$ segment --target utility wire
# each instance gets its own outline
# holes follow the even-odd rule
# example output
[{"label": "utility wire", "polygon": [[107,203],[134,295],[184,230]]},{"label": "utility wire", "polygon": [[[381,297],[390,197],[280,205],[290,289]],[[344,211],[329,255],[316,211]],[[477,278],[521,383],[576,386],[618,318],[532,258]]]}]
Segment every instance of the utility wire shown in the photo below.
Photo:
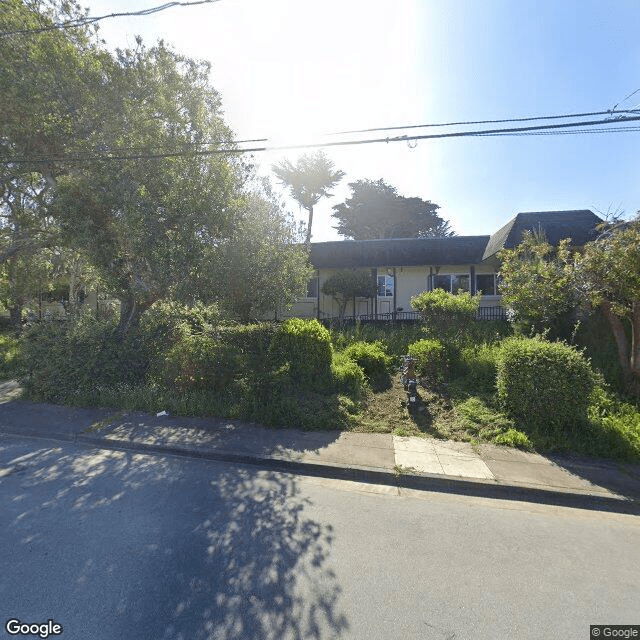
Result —
[{"label": "utility wire", "polygon": [[612,111],[615,111],[618,105],[623,103],[624,102],[629,98],[636,94],[636,93],[640,92],[640,88],[638,88],[623,99],[613,107]]},{"label": "utility wire", "polygon": [[637,131],[640,127],[618,127],[591,129],[583,128],[615,123],[640,121],[640,116],[626,116],[613,121],[609,119],[548,125],[467,131],[409,136],[401,136],[382,138],[373,138],[361,140],[349,140],[332,142],[273,146],[246,147],[233,149],[188,150],[151,153],[105,154],[96,155],[80,154],[70,154],[55,156],[44,156],[0,158],[0,164],[12,164],[68,162],[143,160],[161,159],[175,157],[200,157],[227,154],[240,154],[298,149],[361,145],[374,143],[407,142],[429,139],[439,139],[476,136],[481,137],[512,135],[556,135],[574,133],[596,133],[612,131]]},{"label": "utility wire", "polygon": [[221,0],[204,0],[180,1],[175,0],[155,7],[137,11],[114,13],[101,16],[80,18],[61,23],[54,24],[43,27],[17,30],[5,32],[0,32],[0,37],[16,35],[28,35],[61,29],[65,29],[78,27],[95,23],[102,20],[110,18],[122,17],[145,16],[154,14],[176,6],[185,7],[219,2]]},{"label": "utility wire", "polygon": [[[413,125],[382,127],[343,131],[330,133],[325,135],[337,135],[383,131],[399,130],[419,128],[429,128],[484,124],[495,124],[515,122],[522,122],[585,117],[590,117],[604,115],[614,115],[615,107],[611,110],[605,111],[571,114],[504,119],[475,121],[467,121],[443,123],[437,123]],[[616,111],[615,114],[638,113],[636,109]]]}]

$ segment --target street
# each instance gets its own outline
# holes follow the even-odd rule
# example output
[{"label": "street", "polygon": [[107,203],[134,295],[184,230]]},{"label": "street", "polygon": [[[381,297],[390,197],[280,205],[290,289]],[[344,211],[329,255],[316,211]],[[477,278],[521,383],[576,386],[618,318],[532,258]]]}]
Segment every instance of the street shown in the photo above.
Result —
[{"label": "street", "polygon": [[62,626],[62,640],[140,640],[380,638],[429,639],[589,638],[589,624],[640,624],[640,521],[636,516],[382,487],[263,471],[257,468],[201,460],[133,454],[2,436],[0,440],[0,549],[2,620],[0,638],[11,637],[4,626],[12,618],[28,624],[54,621]]}]

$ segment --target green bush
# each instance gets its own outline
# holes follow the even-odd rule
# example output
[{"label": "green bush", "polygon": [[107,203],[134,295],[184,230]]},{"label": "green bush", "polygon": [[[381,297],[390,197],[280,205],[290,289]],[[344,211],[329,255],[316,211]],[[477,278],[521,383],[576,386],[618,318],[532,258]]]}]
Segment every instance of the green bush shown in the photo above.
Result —
[{"label": "green bush", "polygon": [[469,346],[462,349],[460,353],[460,368],[462,373],[476,391],[483,392],[492,393],[495,389],[497,369],[497,359],[499,348],[499,344],[492,344],[482,343],[474,346]]},{"label": "green bush", "polygon": [[339,393],[344,394],[355,400],[359,400],[365,395],[367,385],[364,371],[361,367],[344,353],[338,353],[334,355],[332,363],[332,374],[335,390]]},{"label": "green bush", "polygon": [[387,355],[385,346],[382,342],[378,341],[370,343],[360,341],[349,345],[343,353],[361,367],[370,383],[375,383],[381,381],[388,376],[392,362],[392,358]]},{"label": "green bush", "polygon": [[7,334],[0,334],[0,379],[5,379],[14,377],[19,375],[21,367],[21,360],[22,350],[20,341],[15,336]]},{"label": "green bush", "polygon": [[471,328],[475,321],[474,317],[479,306],[481,295],[471,296],[470,292],[460,292],[455,295],[438,288],[432,291],[426,291],[411,298],[411,305],[415,310],[419,311],[432,338],[443,336],[448,341],[456,341],[467,337]]},{"label": "green bush", "polygon": [[597,380],[589,362],[580,352],[564,343],[551,343],[541,339],[523,338],[511,338],[502,342],[497,361],[497,381],[498,397],[502,405],[519,425],[545,433],[552,433],[556,431],[575,432],[586,422],[590,395]]},{"label": "green bush", "polygon": [[117,323],[111,320],[97,320],[90,315],[84,315],[74,321],[64,321],[56,320],[35,324],[26,331],[22,339],[23,349],[24,385],[27,392],[35,398],[48,401],[64,401],[70,393],[90,393],[100,387],[121,384],[135,385],[144,382],[149,366],[148,352],[138,333],[133,332],[122,340],[118,334]]},{"label": "green bush", "polygon": [[235,348],[227,344],[223,344],[209,336],[200,334],[187,336],[174,345],[165,355],[161,375],[161,379],[165,387],[169,389],[175,387],[178,391],[209,390],[222,391],[241,372],[241,364],[239,355]]},{"label": "green bush", "polygon": [[421,376],[428,378],[431,382],[441,382],[447,379],[449,375],[449,360],[447,349],[443,343],[437,340],[432,340],[422,339],[408,346],[408,352],[416,361],[416,373]]},{"label": "green bush", "polygon": [[247,370],[256,371],[264,371],[267,364],[270,343],[277,326],[272,323],[260,323],[244,325],[226,325],[218,327],[213,332],[216,338],[222,343],[233,347],[241,357],[243,365]]},{"label": "green bush", "polygon": [[325,327],[316,320],[305,320],[297,318],[291,318],[280,325],[273,335],[269,349],[270,362],[272,367],[277,368],[288,365],[289,384],[302,389],[324,392],[328,391],[332,388],[331,365],[333,352],[330,333]]}]

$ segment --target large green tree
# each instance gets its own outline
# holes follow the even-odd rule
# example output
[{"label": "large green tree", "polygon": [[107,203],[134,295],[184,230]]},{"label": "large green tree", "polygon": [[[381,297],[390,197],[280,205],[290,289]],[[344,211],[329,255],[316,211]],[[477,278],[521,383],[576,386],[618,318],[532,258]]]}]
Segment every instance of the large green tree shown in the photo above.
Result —
[{"label": "large green tree", "polygon": [[311,240],[314,208],[321,198],[332,195],[330,190],[345,176],[344,172],[334,169],[334,164],[321,150],[313,154],[303,154],[294,166],[288,159],[272,166],[272,170],[278,180],[289,189],[291,195],[308,213],[308,222],[306,236],[306,243],[309,244]]},{"label": "large green tree", "polygon": [[262,318],[267,313],[289,305],[304,294],[308,281],[313,271],[308,262],[308,248],[300,243],[302,231],[285,212],[282,204],[274,196],[267,182],[260,187],[248,194],[238,211],[232,236],[220,243],[205,275],[211,289],[211,298],[238,319],[245,322]]},{"label": "large green tree", "polygon": [[332,215],[337,221],[336,230],[343,236],[357,240],[366,240],[391,238],[440,237],[453,235],[448,222],[442,219],[437,213],[440,205],[414,197],[405,197],[398,194],[396,188],[388,185],[381,179],[376,181],[370,180],[360,180],[350,183],[351,195],[345,202],[334,206]]},{"label": "large green tree", "polygon": [[587,244],[578,264],[582,287],[589,295],[591,303],[600,307],[608,321],[616,343],[619,361],[630,389],[640,396],[640,215],[630,222],[617,222],[606,226],[596,241]]},{"label": "large green tree", "polygon": [[[59,177],[68,173],[73,167],[63,157],[72,149],[79,150],[99,120],[95,117],[95,88],[101,84],[101,59],[105,56],[98,49],[88,27],[66,30],[54,30],[26,35],[19,34],[0,37],[0,177],[0,265],[4,265],[5,302],[10,309],[14,325],[19,328],[22,306],[30,289],[30,272],[41,271],[41,253],[50,251],[61,242],[60,229],[50,210]],[[0,33],[51,25],[55,21],[75,19],[84,15],[75,2],[5,0],[0,7]]]},{"label": "large green tree", "polygon": [[90,134],[89,145],[100,152],[82,163],[81,169],[59,177],[53,209],[65,236],[91,255],[107,286],[122,301],[121,328],[122,335],[135,325],[146,308],[161,298],[180,297],[184,290],[195,296],[193,286],[220,241],[230,236],[240,199],[238,189],[242,179],[241,167],[224,151],[232,148],[232,134],[221,118],[220,97],[209,83],[209,66],[179,55],[161,42],[149,49],[138,39],[136,49],[121,51],[104,63],[100,102],[103,107],[101,124]]}]

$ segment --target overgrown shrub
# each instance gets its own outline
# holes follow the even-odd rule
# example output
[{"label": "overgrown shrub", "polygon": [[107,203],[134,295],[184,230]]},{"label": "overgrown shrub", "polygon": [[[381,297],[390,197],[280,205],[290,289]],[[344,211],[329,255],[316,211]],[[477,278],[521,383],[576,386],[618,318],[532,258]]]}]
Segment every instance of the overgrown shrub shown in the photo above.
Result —
[{"label": "overgrown shrub", "polygon": [[264,371],[267,363],[270,343],[277,326],[272,323],[265,322],[245,325],[226,325],[218,327],[213,332],[216,338],[222,343],[233,347],[242,359],[243,366],[249,371]]},{"label": "overgrown shrub", "polygon": [[35,324],[27,330],[23,336],[24,385],[27,392],[39,399],[49,401],[63,401],[71,393],[88,393],[101,387],[122,384],[140,385],[145,379],[149,365],[148,352],[138,333],[133,332],[121,340],[116,322],[111,320],[97,320],[87,313],[74,321],[62,321],[56,320]]},{"label": "overgrown shrub", "polygon": [[339,393],[346,395],[355,400],[360,400],[364,395],[367,387],[365,373],[360,366],[344,353],[338,353],[333,355],[332,368],[332,374],[335,390]]},{"label": "overgrown shrub", "polygon": [[451,294],[439,288],[432,291],[426,291],[411,298],[411,306],[420,313],[425,323],[425,327],[430,331],[429,337],[442,336],[449,341],[455,341],[465,337],[475,321],[474,318],[479,306],[481,296],[478,294],[473,296],[468,292],[460,292],[456,294]]},{"label": "overgrown shrub", "polygon": [[277,368],[288,365],[289,384],[304,389],[319,391],[328,391],[332,388],[331,365],[333,352],[330,333],[325,327],[316,320],[305,320],[297,318],[291,318],[280,325],[273,335],[269,349],[270,362],[272,367]]},{"label": "overgrown shrub", "polygon": [[502,405],[518,424],[543,433],[558,430],[570,432],[578,430],[586,421],[590,395],[597,380],[589,362],[580,352],[564,343],[551,343],[541,339],[521,338],[512,338],[502,342],[497,361],[497,381],[498,397]]},{"label": "overgrown shrub", "polygon": [[22,351],[20,341],[15,336],[7,334],[0,334],[0,380],[14,377],[19,375],[20,371],[22,358],[21,359]]},{"label": "overgrown shrub", "polygon": [[161,380],[165,387],[170,388],[174,387],[181,392],[197,390],[223,390],[241,372],[241,363],[239,353],[233,346],[219,342],[210,336],[198,334],[187,336],[175,344],[165,355],[161,375]]},{"label": "overgrown shrub", "polygon": [[380,341],[369,343],[360,341],[349,345],[343,353],[361,367],[370,383],[377,383],[382,381],[389,375],[392,359],[387,355],[385,345]]},{"label": "overgrown shrub", "polygon": [[497,357],[500,346],[496,344],[481,343],[476,345],[463,348],[460,353],[460,369],[462,373],[475,390],[489,393],[493,392],[495,388],[497,369]]},{"label": "overgrown shrub", "polygon": [[428,378],[431,382],[441,382],[447,379],[449,375],[449,360],[447,349],[443,343],[437,340],[422,339],[408,346],[408,352],[416,361],[416,373],[421,376]]}]

